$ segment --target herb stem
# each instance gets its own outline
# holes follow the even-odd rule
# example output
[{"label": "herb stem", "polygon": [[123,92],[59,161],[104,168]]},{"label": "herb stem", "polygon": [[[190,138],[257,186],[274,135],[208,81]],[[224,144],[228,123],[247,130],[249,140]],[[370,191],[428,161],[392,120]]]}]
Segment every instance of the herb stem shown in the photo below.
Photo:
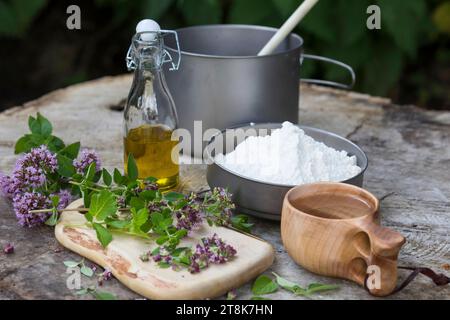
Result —
[{"label": "herb stem", "polygon": [[[76,212],[85,213],[89,211],[89,208],[72,208],[68,209],[59,209],[56,211],[61,212]],[[34,210],[30,210],[29,213],[44,213],[51,212],[55,209],[51,208],[53,209],[44,209]],[[130,211],[130,208],[118,208],[117,210],[122,212],[126,212]]]},{"label": "herb stem", "polygon": [[124,234],[138,237],[149,240],[150,240],[153,238],[149,235],[139,234],[137,233],[129,232],[118,229],[113,228],[109,228],[107,229],[114,233]]},{"label": "herb stem", "polygon": [[[102,191],[101,189],[95,188],[88,186],[86,186],[87,189],[98,192]],[[83,186],[83,184],[78,182],[73,181],[69,181],[70,184],[78,186]],[[93,184],[95,185],[93,186],[100,187],[101,187],[101,186]]]}]

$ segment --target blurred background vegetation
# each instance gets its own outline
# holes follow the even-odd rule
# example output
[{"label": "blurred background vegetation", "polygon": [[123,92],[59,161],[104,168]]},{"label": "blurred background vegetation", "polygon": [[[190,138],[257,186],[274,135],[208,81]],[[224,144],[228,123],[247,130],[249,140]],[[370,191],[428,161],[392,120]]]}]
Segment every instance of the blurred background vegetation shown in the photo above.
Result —
[{"label": "blurred background vegetation", "polygon": [[[158,20],[165,30],[191,25],[225,23],[237,23],[263,25],[279,27],[303,0],[100,0],[78,1],[44,0],[0,0],[0,58],[1,68],[0,89],[0,108],[9,107],[37,97],[53,89],[105,75],[112,75],[126,72],[124,57],[136,24],[141,18],[152,18]],[[305,39],[305,49],[307,53],[318,54],[341,60],[353,66],[358,78],[355,90],[375,95],[388,96],[400,104],[414,104],[433,109],[450,109],[450,0],[321,0],[295,31]],[[304,64],[303,76],[324,78],[337,81],[346,81],[346,74],[335,67],[311,63]],[[81,7],[82,29],[70,31],[66,27],[66,7],[71,4],[77,4]],[[367,7],[373,3],[381,7],[382,30],[370,30],[366,29]]]}]

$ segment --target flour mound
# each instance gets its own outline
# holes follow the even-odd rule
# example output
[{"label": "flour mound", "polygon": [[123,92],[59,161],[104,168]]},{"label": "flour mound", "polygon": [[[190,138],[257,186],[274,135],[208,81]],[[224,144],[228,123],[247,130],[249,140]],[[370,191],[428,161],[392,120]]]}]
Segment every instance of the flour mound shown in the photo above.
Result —
[{"label": "flour mound", "polygon": [[274,130],[271,135],[257,137],[253,136],[248,137],[231,152],[226,155],[218,154],[215,158],[216,163],[235,173],[248,178],[271,183],[287,185],[297,185],[321,181],[331,181],[335,182],[344,181],[353,177],[361,172],[361,168],[357,166],[357,160],[355,156],[349,156],[346,151],[338,151],[323,144],[306,135],[304,131],[297,126],[289,122],[283,122],[282,128]]}]

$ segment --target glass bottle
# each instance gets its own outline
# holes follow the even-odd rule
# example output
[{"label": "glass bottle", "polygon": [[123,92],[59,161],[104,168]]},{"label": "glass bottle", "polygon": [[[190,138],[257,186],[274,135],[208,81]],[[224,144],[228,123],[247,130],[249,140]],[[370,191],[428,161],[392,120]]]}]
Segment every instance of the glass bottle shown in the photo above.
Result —
[{"label": "glass bottle", "polygon": [[[134,35],[127,57],[127,62],[129,69],[134,69],[134,77],[124,112],[124,152],[125,172],[127,168],[127,163],[130,152],[136,161],[140,179],[155,177],[161,190],[169,190],[177,186],[179,179],[179,170],[177,146],[178,141],[172,140],[172,133],[177,127],[177,115],[174,102],[167,86],[161,66],[166,62],[171,61],[170,54],[164,49],[163,32],[145,32]],[[166,60],[169,55],[170,60]]]}]

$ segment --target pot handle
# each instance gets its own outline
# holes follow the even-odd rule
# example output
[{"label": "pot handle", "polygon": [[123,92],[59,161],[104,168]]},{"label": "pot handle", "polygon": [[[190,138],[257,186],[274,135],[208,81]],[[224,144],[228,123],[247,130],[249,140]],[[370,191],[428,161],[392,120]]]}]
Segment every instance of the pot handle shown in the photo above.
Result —
[{"label": "pot handle", "polygon": [[314,60],[321,61],[337,65],[345,69],[350,72],[351,78],[351,84],[344,84],[336,82],[326,80],[316,79],[301,79],[301,82],[313,84],[317,84],[345,89],[352,89],[354,85],[356,80],[356,76],[354,71],[352,67],[342,62],[329,58],[321,56],[315,55],[306,54],[302,54],[300,58],[300,65],[302,65],[304,59],[309,59]]}]

